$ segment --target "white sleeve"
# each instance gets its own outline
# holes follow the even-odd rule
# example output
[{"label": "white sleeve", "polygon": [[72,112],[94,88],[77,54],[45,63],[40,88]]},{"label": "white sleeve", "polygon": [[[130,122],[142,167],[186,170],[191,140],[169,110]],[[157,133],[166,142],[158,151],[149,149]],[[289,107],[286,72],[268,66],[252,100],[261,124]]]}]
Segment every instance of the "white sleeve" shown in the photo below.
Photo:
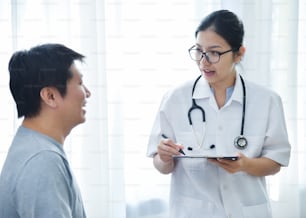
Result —
[{"label": "white sleeve", "polygon": [[168,106],[167,105],[169,99],[167,93],[163,98],[158,112],[155,118],[154,122],[149,139],[149,141],[147,151],[147,156],[149,157],[153,157],[157,152],[157,147],[160,142],[161,138],[162,139],[161,135],[163,134],[170,138],[175,140],[174,134],[171,125],[168,120],[164,108]]},{"label": "white sleeve", "polygon": [[273,95],[270,106],[269,113],[268,117],[269,117],[265,140],[262,153],[262,156],[269,158],[277,162],[283,166],[288,166],[289,163],[291,147],[288,138],[285,120],[282,102],[280,97],[277,95]]}]

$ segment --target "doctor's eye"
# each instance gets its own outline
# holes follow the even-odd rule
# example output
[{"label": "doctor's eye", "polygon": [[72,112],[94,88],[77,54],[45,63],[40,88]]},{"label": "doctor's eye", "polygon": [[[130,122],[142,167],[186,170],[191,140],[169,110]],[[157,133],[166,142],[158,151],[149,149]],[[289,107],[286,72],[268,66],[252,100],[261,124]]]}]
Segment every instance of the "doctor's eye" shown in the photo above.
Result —
[{"label": "doctor's eye", "polygon": [[219,57],[220,56],[220,52],[216,51],[210,51],[206,52],[207,56],[214,57]]}]

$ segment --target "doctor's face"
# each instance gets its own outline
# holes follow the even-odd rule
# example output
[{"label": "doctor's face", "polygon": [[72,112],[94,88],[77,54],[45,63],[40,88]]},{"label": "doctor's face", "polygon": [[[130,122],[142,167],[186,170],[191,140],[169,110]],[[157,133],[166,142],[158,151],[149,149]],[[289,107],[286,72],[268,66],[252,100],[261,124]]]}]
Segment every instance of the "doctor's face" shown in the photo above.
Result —
[{"label": "doctor's face", "polygon": [[[212,86],[219,86],[219,85],[227,87],[233,85],[235,81],[235,64],[241,59],[237,55],[232,52],[234,51],[230,51],[220,55],[219,61],[215,63],[212,63],[207,60],[204,54],[202,59],[196,62],[202,74],[206,79]],[[196,48],[204,52],[210,52],[214,56],[224,52],[232,49],[228,43],[219,35],[210,29],[206,29],[208,30],[198,32],[196,40]]]}]

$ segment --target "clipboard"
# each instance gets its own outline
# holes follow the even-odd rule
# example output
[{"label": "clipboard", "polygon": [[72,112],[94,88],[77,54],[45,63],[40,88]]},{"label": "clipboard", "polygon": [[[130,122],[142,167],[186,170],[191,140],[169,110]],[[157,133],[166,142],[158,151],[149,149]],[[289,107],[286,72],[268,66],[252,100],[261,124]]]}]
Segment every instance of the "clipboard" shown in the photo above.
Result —
[{"label": "clipboard", "polygon": [[234,155],[232,156],[224,156],[226,155],[217,156],[205,155],[198,154],[194,155],[178,155],[172,156],[177,159],[194,158],[199,158],[216,159],[223,159],[228,160],[235,161],[239,159],[239,157]]}]

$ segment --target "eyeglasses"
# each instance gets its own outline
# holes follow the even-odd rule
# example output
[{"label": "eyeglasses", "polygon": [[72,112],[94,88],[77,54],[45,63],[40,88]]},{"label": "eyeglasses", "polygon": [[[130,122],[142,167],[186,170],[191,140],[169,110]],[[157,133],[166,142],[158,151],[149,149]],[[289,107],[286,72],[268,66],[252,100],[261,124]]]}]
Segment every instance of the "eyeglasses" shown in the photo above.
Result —
[{"label": "eyeglasses", "polygon": [[208,62],[212,64],[219,62],[220,58],[220,56],[224,54],[232,51],[236,51],[238,49],[231,49],[223,52],[213,51],[204,52],[198,48],[196,47],[198,46],[194,45],[188,50],[189,52],[189,54],[192,60],[196,61],[200,61],[204,56],[207,61]]}]

